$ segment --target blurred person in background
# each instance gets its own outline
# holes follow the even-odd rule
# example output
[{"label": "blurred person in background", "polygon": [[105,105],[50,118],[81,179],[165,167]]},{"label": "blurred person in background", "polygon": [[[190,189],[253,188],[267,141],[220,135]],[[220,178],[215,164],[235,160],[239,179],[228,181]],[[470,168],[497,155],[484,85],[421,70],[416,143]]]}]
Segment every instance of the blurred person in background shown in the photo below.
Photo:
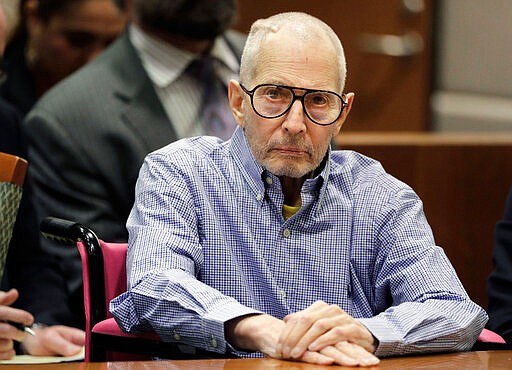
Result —
[{"label": "blurred person in background", "polygon": [[[85,336],[82,330],[61,325],[54,325],[33,327],[38,336],[28,337],[26,333],[7,323],[9,321],[25,325],[31,325],[34,321],[34,316],[26,310],[20,309],[12,306],[30,302],[41,310],[46,306],[59,307],[57,297],[52,294],[52,290],[61,291],[51,283],[43,293],[37,283],[41,277],[54,282],[59,280],[51,277],[55,270],[51,268],[51,260],[46,256],[42,254],[38,242],[38,230],[26,185],[10,245],[6,268],[2,282],[2,288],[7,291],[0,291],[0,359],[8,359],[15,355],[15,350],[34,355],[73,355],[79,352],[84,344]],[[16,109],[0,97],[0,151],[24,157],[26,155],[21,133],[21,118]],[[8,31],[3,11],[3,7],[7,0],[0,0],[0,56],[3,52]],[[21,298],[17,289],[11,289],[21,283],[25,289]],[[12,271],[23,272],[10,278]]]},{"label": "blurred person in background", "polygon": [[[5,40],[6,45],[12,37],[12,33],[13,34],[19,19],[19,4],[20,0],[0,0],[0,2],[2,5],[3,11],[7,24],[7,37]],[[5,49],[5,44],[4,47]]]},{"label": "blurred person in background", "polygon": [[7,74],[7,79],[0,89],[0,95],[19,109],[23,115],[29,111],[40,96],[58,82],[94,58],[120,34],[125,26],[126,18],[123,12],[118,8],[113,0],[21,0],[19,4],[19,22],[12,39],[7,46],[1,67]]}]

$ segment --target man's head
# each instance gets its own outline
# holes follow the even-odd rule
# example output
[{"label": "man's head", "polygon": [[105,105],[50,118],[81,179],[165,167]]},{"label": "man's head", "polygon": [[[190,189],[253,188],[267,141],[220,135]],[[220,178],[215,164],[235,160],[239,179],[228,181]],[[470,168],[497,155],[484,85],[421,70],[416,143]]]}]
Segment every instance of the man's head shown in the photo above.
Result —
[{"label": "man's head", "polygon": [[188,38],[195,40],[212,40],[225,31],[232,25],[236,12],[236,4],[235,0],[133,0],[133,13],[136,21],[144,27],[153,31],[174,36]]},{"label": "man's head", "polygon": [[29,66],[45,74],[46,78],[57,82],[89,61],[99,53],[122,32],[125,24],[125,16],[112,0],[25,0],[21,2],[22,21],[27,40],[27,55]]},{"label": "man's head", "polygon": [[[338,133],[351,107],[354,95],[350,93],[343,96],[346,72],[345,59],[342,46],[337,36],[330,27],[318,19],[303,13],[284,13],[253,23],[242,57],[240,75],[240,84],[234,81],[230,82],[230,101],[234,115],[239,125],[243,127],[253,154],[258,162],[275,175],[296,178],[307,176],[319,166],[325,156],[332,138]],[[272,84],[269,89],[254,89],[260,84]],[[278,86],[295,87],[292,89]]]}]

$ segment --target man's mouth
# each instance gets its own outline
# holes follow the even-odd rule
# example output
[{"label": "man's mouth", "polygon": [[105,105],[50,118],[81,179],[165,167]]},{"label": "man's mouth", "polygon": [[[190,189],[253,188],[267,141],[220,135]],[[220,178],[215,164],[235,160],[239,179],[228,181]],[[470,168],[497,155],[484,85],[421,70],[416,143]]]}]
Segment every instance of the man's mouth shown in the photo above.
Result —
[{"label": "man's mouth", "polygon": [[287,146],[280,146],[278,147],[273,148],[273,151],[283,155],[290,156],[300,157],[308,154],[305,150],[299,148]]}]

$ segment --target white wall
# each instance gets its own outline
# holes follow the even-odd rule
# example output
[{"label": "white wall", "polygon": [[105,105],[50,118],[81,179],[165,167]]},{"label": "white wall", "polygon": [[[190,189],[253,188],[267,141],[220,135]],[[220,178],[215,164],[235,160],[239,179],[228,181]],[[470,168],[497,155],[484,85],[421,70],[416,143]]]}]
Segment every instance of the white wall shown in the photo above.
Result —
[{"label": "white wall", "polygon": [[474,130],[490,131],[501,130],[512,130],[512,0],[439,0],[437,39],[436,77],[437,85],[432,98],[432,108],[434,129],[443,131]]}]

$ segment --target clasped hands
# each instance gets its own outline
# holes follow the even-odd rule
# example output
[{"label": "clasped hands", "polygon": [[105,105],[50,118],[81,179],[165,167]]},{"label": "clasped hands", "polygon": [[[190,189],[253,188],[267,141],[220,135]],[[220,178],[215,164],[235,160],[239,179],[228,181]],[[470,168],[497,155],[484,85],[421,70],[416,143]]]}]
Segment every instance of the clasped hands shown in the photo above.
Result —
[{"label": "clasped hands", "polygon": [[372,366],[379,363],[379,359],[373,355],[374,347],[374,339],[371,333],[360,323],[336,305],[330,305],[322,301],[317,301],[306,309],[286,316],[283,320],[267,315],[253,315],[233,320],[227,327],[226,336],[229,342],[240,348],[259,351],[270,357],[325,365],[334,364],[346,366]]}]

